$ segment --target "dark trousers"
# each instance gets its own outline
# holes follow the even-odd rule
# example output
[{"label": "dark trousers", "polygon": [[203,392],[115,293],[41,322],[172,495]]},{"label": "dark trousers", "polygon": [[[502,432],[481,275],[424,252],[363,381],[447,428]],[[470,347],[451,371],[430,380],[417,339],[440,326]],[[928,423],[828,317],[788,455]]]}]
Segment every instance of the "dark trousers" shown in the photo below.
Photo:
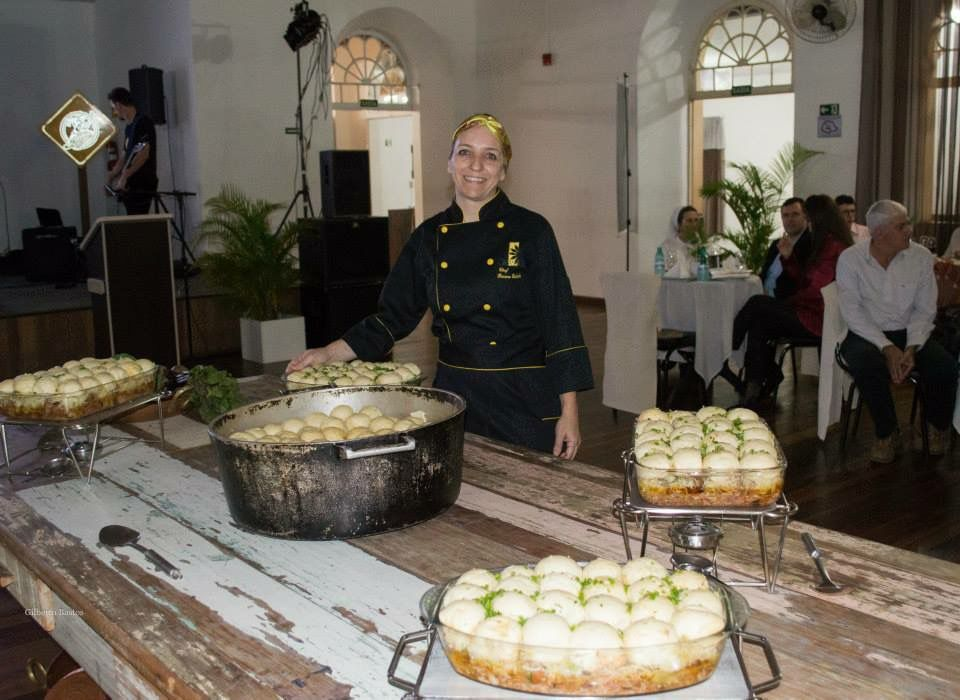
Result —
[{"label": "dark trousers", "polygon": [[148,214],[153,198],[153,193],[130,192],[123,195],[122,200],[127,215],[137,215]]},{"label": "dark trousers", "polygon": [[816,340],[818,337],[810,332],[800,321],[794,309],[789,303],[766,295],[757,295],[750,298],[738,313],[734,321],[733,342],[734,348],[739,348],[746,337],[747,347],[745,352],[744,367],[746,381],[770,387],[783,377],[775,361],[777,339],[786,337]]},{"label": "dark trousers", "polygon": [[[877,346],[850,331],[841,345],[841,351],[863,400],[868,407],[875,423],[875,435],[880,438],[889,437],[897,428],[898,424],[890,384],[891,380],[885,357]],[[958,380],[958,369],[956,360],[935,340],[930,338],[915,355],[915,369],[919,372],[927,423],[940,430],[946,430],[951,422]],[[892,343],[902,350],[906,344],[906,329],[883,333]]]}]

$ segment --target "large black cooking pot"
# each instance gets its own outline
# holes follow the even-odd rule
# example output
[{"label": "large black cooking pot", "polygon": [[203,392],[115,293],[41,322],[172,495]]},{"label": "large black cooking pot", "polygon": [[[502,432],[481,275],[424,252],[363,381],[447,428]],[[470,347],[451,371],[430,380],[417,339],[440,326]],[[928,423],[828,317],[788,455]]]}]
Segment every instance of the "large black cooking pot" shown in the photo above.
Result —
[{"label": "large black cooking pot", "polygon": [[[300,539],[339,539],[371,534],[405,527],[434,517],[456,501],[461,486],[465,401],[455,394],[440,389],[405,386],[371,386],[334,388],[300,392],[244,406],[214,419],[208,430],[219,460],[220,474],[230,512],[240,527],[269,536]],[[228,438],[232,433],[317,412],[329,413],[338,404],[347,404],[356,411],[371,404],[387,415],[400,418],[420,409],[426,413],[429,423],[403,433],[336,442],[291,444],[236,441]]]}]

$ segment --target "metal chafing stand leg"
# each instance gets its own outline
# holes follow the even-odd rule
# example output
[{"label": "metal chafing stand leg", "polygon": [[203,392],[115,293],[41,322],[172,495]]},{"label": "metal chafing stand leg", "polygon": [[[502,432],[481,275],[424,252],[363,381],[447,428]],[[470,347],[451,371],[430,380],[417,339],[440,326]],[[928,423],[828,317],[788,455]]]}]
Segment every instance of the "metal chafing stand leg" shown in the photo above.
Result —
[{"label": "metal chafing stand leg", "polygon": [[761,559],[764,583],[768,591],[772,592],[771,588],[770,569],[767,550],[765,531],[765,518],[762,514],[753,517],[758,534],[759,544],[761,552]]},{"label": "metal chafing stand leg", "polygon": [[5,466],[7,471],[7,477],[10,482],[13,482],[12,466],[10,461],[9,454],[6,430],[6,423],[0,423],[0,439],[2,439],[2,446]]},{"label": "metal chafing stand leg", "polygon": [[156,399],[160,436],[160,443],[161,449],[165,449],[165,439],[164,418],[162,404],[162,394],[159,394]]},{"label": "metal chafing stand leg", "polygon": [[89,485],[92,475],[92,470],[96,455],[96,452],[99,440],[100,432],[100,423],[98,422],[95,426],[94,435],[89,463],[88,467],[87,482]]},{"label": "metal chafing stand leg", "polygon": [[67,433],[68,426],[65,425],[61,427],[61,433],[65,447],[65,452],[72,462],[80,477],[83,478],[83,473],[76,455]]},{"label": "metal chafing stand leg", "polygon": [[619,517],[622,537],[623,537],[627,560],[631,560],[633,558],[630,544],[630,540],[626,518],[625,505],[621,503],[617,509]]}]

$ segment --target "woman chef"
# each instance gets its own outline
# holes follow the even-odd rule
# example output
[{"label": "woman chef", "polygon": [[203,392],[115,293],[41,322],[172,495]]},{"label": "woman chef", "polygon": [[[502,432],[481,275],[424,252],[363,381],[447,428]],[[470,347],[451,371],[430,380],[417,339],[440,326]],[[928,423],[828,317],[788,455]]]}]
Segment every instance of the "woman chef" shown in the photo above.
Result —
[{"label": "woman chef", "polygon": [[324,347],[307,351],[289,363],[288,372],[313,364],[384,357],[397,341],[414,330],[428,307],[433,313],[432,332],[439,338],[439,360],[434,386],[458,393],[467,400],[466,431],[573,459],[581,442],[576,392],[593,388],[591,369],[568,279],[552,229],[542,216],[512,203],[498,185],[504,180],[511,155],[510,141],[500,121],[488,114],[476,114],[463,121],[455,130],[448,165],[455,189],[454,201],[447,209],[424,222],[414,231],[386,281],[377,312],[355,325],[341,338]]}]

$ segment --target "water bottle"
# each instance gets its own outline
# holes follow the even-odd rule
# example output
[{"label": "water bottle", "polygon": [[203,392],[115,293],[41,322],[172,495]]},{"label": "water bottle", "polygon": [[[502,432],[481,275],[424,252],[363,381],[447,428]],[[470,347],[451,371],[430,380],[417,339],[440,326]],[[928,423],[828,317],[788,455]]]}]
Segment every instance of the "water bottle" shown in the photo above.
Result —
[{"label": "water bottle", "polygon": [[712,278],[708,264],[706,250],[705,246],[698,249],[698,256],[697,277],[698,281],[708,281]]},{"label": "water bottle", "polygon": [[654,271],[657,276],[663,276],[665,272],[665,258],[662,247],[658,247],[655,254],[654,263]]}]

